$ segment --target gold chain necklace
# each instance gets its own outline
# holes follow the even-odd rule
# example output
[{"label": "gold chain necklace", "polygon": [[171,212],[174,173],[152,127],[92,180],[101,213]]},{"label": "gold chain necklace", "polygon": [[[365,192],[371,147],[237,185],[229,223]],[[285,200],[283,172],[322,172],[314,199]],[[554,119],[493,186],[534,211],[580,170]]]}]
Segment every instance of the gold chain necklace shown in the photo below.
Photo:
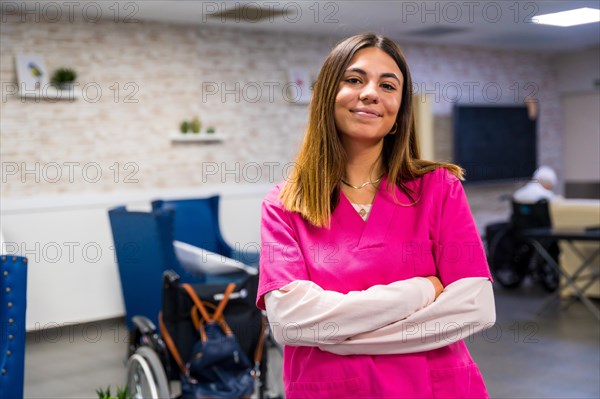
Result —
[{"label": "gold chain necklace", "polygon": [[373,181],[368,181],[359,186],[355,186],[351,184],[342,178],[341,181],[344,184],[354,189],[360,190],[368,185],[372,184],[372,185],[376,184],[380,182],[383,176],[382,174],[377,180]]},{"label": "gold chain necklace", "polygon": [[369,204],[361,204],[356,202],[346,194],[345,194],[348,199],[353,206],[357,211],[362,218],[364,219],[368,212],[366,208],[368,208],[372,207],[373,199],[371,199]]}]

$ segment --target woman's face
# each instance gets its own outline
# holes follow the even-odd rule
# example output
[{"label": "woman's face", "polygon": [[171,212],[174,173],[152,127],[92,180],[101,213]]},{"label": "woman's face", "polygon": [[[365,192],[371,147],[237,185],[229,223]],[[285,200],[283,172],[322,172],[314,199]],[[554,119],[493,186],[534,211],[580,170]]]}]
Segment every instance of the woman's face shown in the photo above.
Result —
[{"label": "woman's face", "polygon": [[379,141],[392,129],[401,105],[403,81],[402,73],[394,60],[385,52],[378,48],[365,48],[355,53],[342,77],[336,98],[334,111],[335,125],[343,141],[347,139],[361,141]]}]

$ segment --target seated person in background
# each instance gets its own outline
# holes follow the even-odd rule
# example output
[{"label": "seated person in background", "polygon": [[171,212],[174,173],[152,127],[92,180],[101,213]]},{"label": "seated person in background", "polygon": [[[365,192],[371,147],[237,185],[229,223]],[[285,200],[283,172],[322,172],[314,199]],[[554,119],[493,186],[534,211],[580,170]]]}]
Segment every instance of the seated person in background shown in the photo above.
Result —
[{"label": "seated person in background", "polygon": [[531,181],[513,193],[513,200],[518,203],[529,204],[535,203],[542,199],[551,200],[555,195],[552,191],[556,184],[557,180],[557,176],[553,169],[547,166],[540,166],[534,173]]}]

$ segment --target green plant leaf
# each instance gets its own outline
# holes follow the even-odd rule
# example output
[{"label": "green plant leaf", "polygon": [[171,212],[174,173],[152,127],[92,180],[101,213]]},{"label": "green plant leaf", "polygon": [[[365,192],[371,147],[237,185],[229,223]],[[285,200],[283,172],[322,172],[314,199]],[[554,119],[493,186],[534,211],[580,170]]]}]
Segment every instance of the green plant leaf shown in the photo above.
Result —
[{"label": "green plant leaf", "polygon": [[73,69],[67,68],[58,68],[54,73],[51,80],[54,84],[58,84],[71,83],[75,81],[77,77],[77,73]]},{"label": "green plant leaf", "polygon": [[128,391],[128,387],[127,385],[123,387],[117,389],[117,399],[133,399],[132,395],[130,395]]},{"label": "green plant leaf", "polygon": [[99,399],[113,399],[110,392],[110,384],[105,391],[101,388],[97,389],[96,392],[98,396]]}]

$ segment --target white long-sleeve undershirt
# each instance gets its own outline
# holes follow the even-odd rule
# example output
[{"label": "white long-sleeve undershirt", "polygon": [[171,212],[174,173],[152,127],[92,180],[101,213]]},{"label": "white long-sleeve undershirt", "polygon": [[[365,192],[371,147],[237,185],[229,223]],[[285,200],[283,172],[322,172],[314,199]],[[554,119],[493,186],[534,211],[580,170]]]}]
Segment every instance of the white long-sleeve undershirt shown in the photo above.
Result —
[{"label": "white long-sleeve undershirt", "polygon": [[462,278],[447,286],[439,297],[433,302],[435,293],[431,282],[424,278],[417,278],[396,282],[386,286],[375,286],[363,291],[356,291],[345,294],[324,290],[311,281],[295,281],[277,290],[269,292],[265,297],[267,312],[276,340],[284,345],[305,346],[318,346],[323,350],[342,355],[410,353],[434,349],[448,345],[493,325],[495,318],[495,308],[491,282],[485,277]]},{"label": "white long-sleeve undershirt", "polygon": [[377,285],[363,291],[352,291],[346,294],[323,289],[311,281],[294,281],[279,289],[265,294],[266,310],[274,337],[281,344],[297,346],[317,346],[321,344],[341,342],[355,335],[380,328],[407,317],[416,311],[432,303],[435,297],[435,291],[432,283],[426,278],[417,277],[385,285]]}]

